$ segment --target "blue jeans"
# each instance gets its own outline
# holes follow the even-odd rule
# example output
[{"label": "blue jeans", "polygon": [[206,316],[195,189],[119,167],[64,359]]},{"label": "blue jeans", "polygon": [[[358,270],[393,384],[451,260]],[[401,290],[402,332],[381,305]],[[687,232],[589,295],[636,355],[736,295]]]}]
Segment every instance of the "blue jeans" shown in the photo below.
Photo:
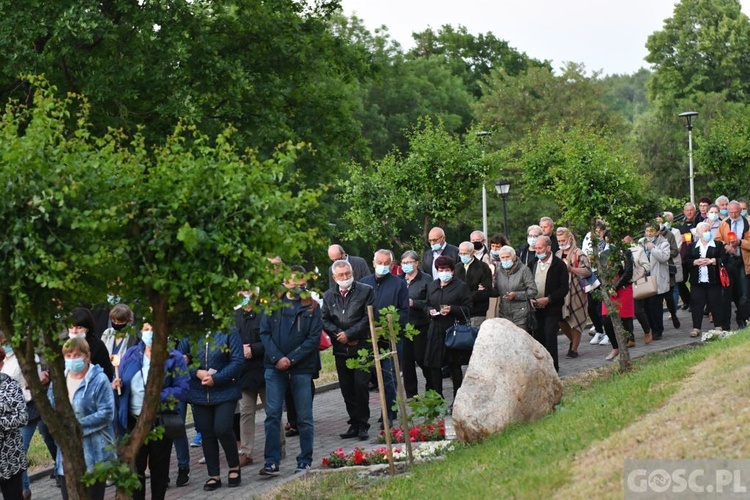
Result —
[{"label": "blue jeans", "polygon": [[[28,453],[29,446],[35,431],[40,420],[38,420],[20,428],[20,432],[22,437],[24,449],[25,453]],[[24,492],[30,492],[30,482],[27,471],[25,469],[21,474],[21,478]]]},{"label": "blue jeans", "polygon": [[299,374],[267,368],[264,375],[266,383],[266,397],[265,440],[265,462],[279,465],[281,458],[281,422],[286,389],[290,386],[297,413],[297,427],[300,439],[300,453],[297,457],[297,464],[312,466],[314,435],[311,384],[312,374]]},{"label": "blue jeans", "polygon": [[[187,436],[173,440],[173,442],[177,458],[178,468],[183,469],[190,469],[190,454]],[[184,420],[185,420],[187,409],[187,403],[183,401],[178,404],[178,409]]]}]

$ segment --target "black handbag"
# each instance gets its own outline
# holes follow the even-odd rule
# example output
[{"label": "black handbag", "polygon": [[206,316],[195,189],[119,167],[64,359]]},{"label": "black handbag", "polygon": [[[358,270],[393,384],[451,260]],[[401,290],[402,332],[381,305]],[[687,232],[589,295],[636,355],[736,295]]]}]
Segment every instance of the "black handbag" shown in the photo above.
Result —
[{"label": "black handbag", "polygon": [[454,325],[450,327],[446,330],[445,345],[447,348],[457,350],[472,350],[478,334],[479,329],[471,326],[469,319],[463,311],[463,309],[461,309],[465,319],[465,324],[459,324],[457,319]]},{"label": "black handbag", "polygon": [[41,416],[36,404],[33,400],[29,400],[31,401],[26,402],[26,407],[28,418],[28,423],[33,423],[40,420]]},{"label": "black handbag", "polygon": [[526,320],[526,330],[529,334],[533,334],[538,328],[538,322],[536,317],[536,313],[531,304],[530,299],[528,302],[527,300],[528,306]]},{"label": "black handbag", "polygon": [[164,436],[172,440],[186,436],[185,422],[181,414],[177,413],[170,413],[164,412],[158,414],[157,418],[156,425],[164,428]]}]

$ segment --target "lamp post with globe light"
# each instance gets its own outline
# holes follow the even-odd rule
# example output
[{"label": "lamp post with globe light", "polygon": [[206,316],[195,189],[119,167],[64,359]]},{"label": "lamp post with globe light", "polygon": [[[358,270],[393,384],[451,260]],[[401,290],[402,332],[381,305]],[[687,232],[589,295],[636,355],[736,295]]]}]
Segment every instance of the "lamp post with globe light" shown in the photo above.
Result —
[{"label": "lamp post with globe light", "polygon": [[495,182],[495,188],[497,193],[501,196],[503,203],[503,215],[505,236],[510,239],[507,217],[506,199],[510,189],[511,182],[506,180],[499,180]]}]

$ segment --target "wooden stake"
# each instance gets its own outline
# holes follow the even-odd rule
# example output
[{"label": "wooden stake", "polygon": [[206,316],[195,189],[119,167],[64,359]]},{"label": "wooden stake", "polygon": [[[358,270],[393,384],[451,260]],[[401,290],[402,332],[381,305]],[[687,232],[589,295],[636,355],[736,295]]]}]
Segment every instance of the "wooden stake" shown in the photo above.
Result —
[{"label": "wooden stake", "polygon": [[385,433],[387,454],[389,465],[389,470],[391,475],[395,475],[395,470],[392,445],[390,424],[388,418],[388,409],[386,405],[385,390],[378,346],[378,335],[374,323],[374,313],[373,308],[370,304],[367,309],[375,363],[376,372],[378,383],[383,423]]},{"label": "wooden stake", "polygon": [[[408,423],[406,403],[406,395],[401,372],[400,364],[397,353],[397,346],[393,324],[393,314],[387,314],[389,333],[389,337],[394,368],[397,385],[397,398],[400,414],[400,418],[402,429],[409,430]],[[409,467],[412,467],[414,462],[410,433],[406,432],[404,440],[408,461]]]}]

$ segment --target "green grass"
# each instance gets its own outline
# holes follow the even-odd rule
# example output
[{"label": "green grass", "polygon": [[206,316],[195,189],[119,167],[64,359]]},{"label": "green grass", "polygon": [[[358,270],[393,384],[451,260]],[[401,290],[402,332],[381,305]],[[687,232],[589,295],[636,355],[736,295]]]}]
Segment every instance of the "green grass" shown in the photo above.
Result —
[{"label": "green grass", "polygon": [[722,352],[748,340],[747,332],[700,348],[688,348],[636,360],[634,372],[621,374],[611,369],[599,373],[597,377],[586,376],[565,381],[564,397],[554,413],[536,423],[516,425],[480,444],[460,447],[443,460],[416,466],[411,474],[398,476],[389,480],[360,478],[351,473],[323,474],[301,481],[294,481],[271,493],[274,498],[355,498],[364,496],[394,498],[543,498],[552,496],[555,491],[572,479],[570,474],[576,455],[666,403],[690,374],[693,366],[710,356],[721,356]]}]

